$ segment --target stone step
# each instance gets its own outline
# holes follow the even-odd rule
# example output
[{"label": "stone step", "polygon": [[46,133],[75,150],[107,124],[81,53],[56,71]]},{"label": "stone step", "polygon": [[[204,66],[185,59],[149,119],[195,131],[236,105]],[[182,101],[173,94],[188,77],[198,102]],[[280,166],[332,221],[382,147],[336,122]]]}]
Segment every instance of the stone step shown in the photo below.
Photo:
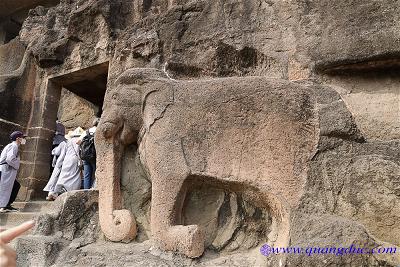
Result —
[{"label": "stone step", "polygon": [[16,226],[22,223],[33,219],[39,215],[41,213],[37,212],[7,212],[9,213],[4,213],[0,214],[0,226],[9,228],[15,226]]},{"label": "stone step", "polygon": [[19,211],[15,212],[0,213],[0,231],[2,231],[16,226],[22,223],[33,219],[38,216],[42,213],[50,212],[52,209],[53,202],[45,201],[33,201],[29,202],[14,202],[12,206],[19,209]]},{"label": "stone step", "polygon": [[42,213],[46,212],[51,211],[53,202],[49,201],[32,201],[30,202],[15,202],[13,203],[13,207],[17,208],[21,211],[19,212],[35,212]]}]

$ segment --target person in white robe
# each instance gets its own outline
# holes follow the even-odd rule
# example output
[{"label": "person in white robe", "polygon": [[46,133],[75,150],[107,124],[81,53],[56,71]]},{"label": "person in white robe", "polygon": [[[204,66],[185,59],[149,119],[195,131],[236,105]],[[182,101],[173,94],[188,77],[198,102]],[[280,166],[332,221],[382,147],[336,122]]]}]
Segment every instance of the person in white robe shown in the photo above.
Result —
[{"label": "person in white robe", "polygon": [[19,147],[20,145],[24,145],[26,143],[25,136],[21,131],[14,131],[10,136],[12,143],[8,144],[3,150],[0,155],[0,212],[14,211],[17,210],[10,205],[15,201],[20,185],[16,180],[17,173],[20,166]]},{"label": "person in white robe", "polygon": [[63,141],[56,147],[52,150],[53,160],[53,165],[54,169],[53,170],[50,178],[49,181],[43,190],[44,191],[48,192],[48,197],[47,195],[46,200],[53,200],[57,197],[56,186],[58,181],[65,155],[66,154],[64,149],[67,143],[66,139],[65,141]]},{"label": "person in white robe", "polygon": [[54,200],[59,194],[67,191],[78,190],[81,188],[81,171],[79,165],[80,160],[79,155],[79,146],[77,143],[81,134],[83,133],[83,129],[79,127],[72,132],[71,132],[66,136],[67,140],[60,153],[59,159],[57,161],[55,169],[60,169],[59,174],[53,171],[54,175],[53,177],[53,173],[48,184],[45,189],[49,190],[51,196],[48,200]]}]

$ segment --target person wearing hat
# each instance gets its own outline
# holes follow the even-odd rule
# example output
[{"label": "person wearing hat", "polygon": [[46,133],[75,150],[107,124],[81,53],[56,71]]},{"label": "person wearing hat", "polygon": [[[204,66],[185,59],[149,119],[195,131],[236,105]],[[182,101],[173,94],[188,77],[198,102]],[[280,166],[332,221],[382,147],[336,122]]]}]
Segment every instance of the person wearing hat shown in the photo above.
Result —
[{"label": "person wearing hat", "polygon": [[24,145],[26,142],[25,135],[19,131],[15,131],[9,136],[12,142],[5,147],[1,153],[0,158],[0,212],[16,211],[17,209],[11,206],[15,200],[20,189],[20,185],[16,179],[17,173],[20,165],[19,148],[20,145]]},{"label": "person wearing hat", "polygon": [[55,134],[53,138],[52,149],[52,153],[53,159],[51,163],[50,164],[50,173],[53,173],[55,167],[56,161],[59,155],[53,153],[56,148],[59,148],[58,150],[60,150],[60,144],[61,145],[66,142],[65,133],[65,127],[59,120],[57,116],[56,125],[56,129]]},{"label": "person wearing hat", "polygon": [[65,141],[66,141],[65,136],[65,127],[59,120],[57,116],[56,125],[56,129],[55,134],[53,140],[53,149],[56,147],[61,143]]},{"label": "person wearing hat", "polygon": [[64,150],[67,143],[67,139],[63,136],[65,139],[65,141],[63,141],[56,147],[52,150],[52,155],[54,156],[53,160],[54,164],[53,165],[53,169],[51,173],[51,176],[47,184],[43,190],[44,191],[48,192],[48,196],[45,199],[50,201],[55,200],[57,196],[56,187],[61,171],[63,161],[64,161],[65,154],[65,150]]},{"label": "person wearing hat", "polygon": [[47,200],[55,200],[59,194],[66,191],[79,190],[81,187],[81,178],[79,162],[80,162],[79,153],[79,147],[77,142],[82,133],[84,132],[82,128],[78,127],[74,131],[70,132],[65,136],[67,140],[65,144],[61,149],[59,157],[56,163],[57,172],[50,179],[44,190],[49,192]]}]

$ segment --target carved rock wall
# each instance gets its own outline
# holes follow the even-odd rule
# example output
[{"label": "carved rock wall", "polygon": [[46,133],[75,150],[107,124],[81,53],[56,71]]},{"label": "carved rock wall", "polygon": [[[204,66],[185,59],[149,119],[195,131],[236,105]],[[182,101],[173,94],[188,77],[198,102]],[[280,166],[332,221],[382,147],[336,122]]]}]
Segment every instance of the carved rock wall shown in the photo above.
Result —
[{"label": "carved rock wall", "polygon": [[[18,39],[15,39],[10,42],[4,45],[0,45],[0,73],[3,75],[11,72],[17,69],[20,65],[22,61],[25,50],[24,46],[22,44]],[[8,55],[13,54],[16,56],[11,57]]]},{"label": "carved rock wall", "polygon": [[358,72],[332,75],[324,75],[323,79],[328,83],[334,85],[341,94],[346,104],[351,111],[360,129],[366,138],[371,141],[378,140],[385,141],[398,140],[400,137],[400,105],[400,82],[397,69],[382,70]]},{"label": "carved rock wall", "polygon": [[[15,117],[13,113],[18,109],[18,105],[17,101],[12,101],[14,93],[11,87],[15,86],[16,81],[11,82],[7,80],[8,81],[0,81],[0,93],[2,100],[2,114],[0,118],[7,121],[0,121],[1,126],[4,130],[0,131],[0,150],[9,142],[9,135],[13,130],[15,128],[19,128],[18,126],[6,122],[12,121],[18,125],[19,121],[15,121]],[[20,66],[25,50],[22,44],[17,40],[15,40],[7,44],[0,46],[0,75],[8,74],[16,70]],[[10,106],[14,106],[14,108],[11,107],[11,112],[8,112],[3,109],[10,108]],[[9,57],[10,54],[15,54],[15,57]],[[12,83],[12,86],[9,84]]]},{"label": "carved rock wall", "polygon": [[[354,68],[358,66],[362,68],[362,63],[375,62],[374,66],[379,66],[379,62],[383,63],[383,67],[393,64],[398,66],[399,61],[400,43],[400,36],[398,31],[399,7],[397,0],[386,1],[384,5],[378,1],[369,1],[355,0],[347,1],[341,0],[333,2],[328,0],[313,0],[311,1],[295,1],[301,9],[298,52],[307,54],[318,69],[325,71],[329,69],[340,68],[339,66],[355,64]],[[368,69],[368,63],[363,66]]]},{"label": "carved rock wall", "polygon": [[[373,0],[331,1],[264,0],[234,1],[185,0],[167,1],[99,1],[63,0],[57,7],[48,9],[40,7],[32,10],[21,31],[21,40],[31,47],[37,65],[50,75],[63,73],[106,61],[110,62],[106,105],[110,104],[116,85],[115,81],[122,72],[133,67],[152,67],[166,70],[171,77],[180,80],[204,80],[221,77],[260,76],[290,80],[310,79],[320,92],[318,105],[320,116],[318,150],[308,163],[309,170],[304,185],[300,206],[293,216],[292,245],[330,245],[339,243],[344,246],[359,241],[381,244],[386,242],[399,247],[398,203],[399,199],[398,185],[400,124],[398,65],[399,51],[398,1],[392,0],[383,2]],[[271,229],[270,214],[265,210],[259,210],[241,195],[211,187],[193,187],[184,204],[184,221],[188,224],[196,222],[206,227],[206,245],[211,250],[223,253],[244,251],[253,258],[260,253],[251,249],[265,241]],[[151,177],[140,166],[139,154],[135,147],[131,146],[126,149],[122,165],[122,186],[125,206],[135,213],[139,228],[138,242],[145,242],[150,236]],[[288,266],[337,265],[394,265],[399,262],[377,257],[299,257],[288,259]],[[206,258],[202,264],[234,264],[222,256],[217,259]],[[334,97],[335,101],[326,101],[333,97],[325,94],[322,86],[330,86],[340,94]],[[217,93],[214,100],[220,100]]]},{"label": "carved rock wall", "polygon": [[[2,129],[0,132],[0,149],[10,142],[9,135],[12,132],[16,130],[25,130],[28,124],[30,118],[32,103],[35,94],[36,74],[36,67],[32,61],[27,62],[27,67],[23,66],[23,59],[26,50],[18,38],[6,44],[0,46],[0,97],[1,101],[0,120],[0,124]],[[11,57],[10,55],[16,55]]]}]

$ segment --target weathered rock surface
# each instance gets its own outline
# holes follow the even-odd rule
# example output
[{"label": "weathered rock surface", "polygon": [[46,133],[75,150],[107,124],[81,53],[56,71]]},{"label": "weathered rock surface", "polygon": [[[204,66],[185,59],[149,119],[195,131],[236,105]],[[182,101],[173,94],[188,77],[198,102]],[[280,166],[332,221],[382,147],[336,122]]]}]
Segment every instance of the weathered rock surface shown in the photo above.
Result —
[{"label": "weathered rock surface", "polygon": [[[213,82],[216,88],[221,81],[217,79],[205,81],[201,91],[196,90],[197,83],[201,83],[201,81],[192,81],[188,82],[178,81],[169,81],[162,78],[162,74],[151,76],[147,76],[152,70],[146,68],[143,72],[139,69],[135,70],[129,70],[125,76],[121,76],[119,80],[121,84],[125,84],[125,86],[117,87],[117,90],[108,92],[113,96],[107,99],[113,99],[107,104],[104,116],[104,122],[107,127],[110,122],[113,125],[121,125],[118,119],[123,119],[123,123],[124,131],[135,130],[127,127],[137,127],[137,121],[133,118],[124,116],[130,111],[126,107],[134,107],[134,105],[126,105],[127,101],[123,96],[131,95],[132,103],[135,103],[136,92],[140,92],[146,94],[146,90],[151,89],[155,90],[150,93],[146,98],[146,104],[144,110],[144,115],[145,133],[151,133],[151,137],[146,137],[146,135],[140,136],[142,142],[150,142],[148,138],[152,138],[163,131],[163,142],[159,141],[155,142],[160,145],[150,154],[149,151],[139,149],[139,155],[147,173],[154,173],[147,163],[152,161],[155,151],[158,153],[163,150],[162,146],[164,142],[169,143],[169,138],[173,139],[177,135],[181,134],[179,126],[183,125],[190,126],[191,118],[196,118],[196,130],[190,131],[184,136],[183,148],[192,144],[192,149],[185,149],[185,158],[187,166],[200,177],[204,174],[205,179],[214,175],[218,175],[218,171],[224,171],[224,168],[218,170],[217,163],[209,162],[207,157],[202,158],[201,155],[205,151],[212,151],[213,144],[211,139],[208,146],[204,146],[201,140],[210,140],[205,133],[200,141],[194,142],[195,146],[188,141],[192,136],[199,135],[204,127],[208,127],[218,133],[224,129],[223,122],[214,127],[220,127],[215,129],[209,124],[202,125],[203,119],[201,115],[202,109],[197,112],[192,112],[192,117],[186,119],[186,113],[191,112],[191,108],[200,102],[203,109],[207,109],[207,116],[213,113],[213,108],[219,104],[217,97],[213,97],[213,101],[207,97],[203,92],[208,89],[208,83]],[[329,214],[326,224],[329,223],[337,227],[336,232],[340,233],[350,226],[355,228],[354,232],[348,233],[350,241],[346,240],[339,240],[334,236],[332,240],[325,234],[322,235],[329,240],[325,242],[341,242],[346,246],[358,240],[370,239],[379,242],[386,242],[396,247],[395,239],[388,240],[388,236],[377,236],[373,228],[370,229],[371,225],[366,218],[369,218],[375,214],[375,208],[364,217],[360,212],[360,216],[350,215],[346,215],[345,212],[337,210],[334,208],[323,206],[326,201],[326,197],[329,201],[330,194],[335,194],[336,187],[340,187],[339,192],[346,194],[344,202],[349,202],[353,209],[357,210],[361,208],[362,204],[355,202],[351,192],[351,185],[353,185],[355,180],[350,180],[344,185],[339,179],[339,174],[341,165],[333,160],[332,170],[326,169],[328,181],[317,189],[314,189],[314,185],[324,181],[321,176],[324,172],[317,172],[321,168],[321,164],[330,163],[330,158],[325,160],[320,161],[320,158],[328,157],[329,153],[334,153],[341,161],[346,157],[338,152],[341,148],[348,153],[352,152],[348,157],[351,162],[355,162],[358,156],[363,156],[363,150],[359,151],[360,155],[354,150],[356,147],[363,148],[368,150],[368,146],[373,146],[375,152],[382,154],[379,149],[385,150],[383,143],[366,143],[362,134],[359,130],[354,120],[345,103],[337,92],[329,87],[310,82],[300,82],[291,84],[284,84],[287,88],[291,86],[304,86],[308,89],[312,96],[311,105],[315,105],[314,111],[319,115],[316,118],[317,122],[314,121],[318,128],[318,135],[314,153],[309,156],[307,163],[309,171],[304,185],[301,189],[304,193],[300,201],[300,207],[305,206],[309,203],[314,204],[321,208],[311,209],[308,214],[302,215],[297,219],[307,221],[309,216],[313,215],[319,217],[323,214]],[[226,248],[226,251],[238,249],[248,249],[259,243],[259,239],[255,241],[251,239],[245,240],[246,235],[240,232],[240,223],[244,219],[235,219],[238,209],[236,202],[231,200],[236,197],[233,194],[230,198],[229,210],[233,217],[224,223],[220,224],[219,233],[211,244],[214,249]],[[393,179],[388,177],[394,169],[387,169],[387,165],[378,164],[367,171],[361,171],[362,167],[362,162],[356,162],[355,166],[351,166],[350,169],[343,170],[342,175],[348,179],[355,179],[359,175],[360,181],[368,177],[368,172],[374,173],[376,178],[387,180],[388,179]],[[224,88],[219,91],[220,98],[225,99],[229,99],[229,90],[233,90],[243,81],[247,80],[250,85],[252,80],[244,78],[230,79],[223,79],[223,82],[235,81],[235,85],[225,86],[231,89],[228,90]],[[356,259],[349,259],[349,262],[345,261],[339,261],[338,264],[344,264],[361,261],[371,265],[377,264],[370,255],[357,255]],[[158,83],[166,83],[170,86],[176,86],[177,88],[173,90],[175,96],[172,100],[168,97],[162,97],[162,90],[166,90],[166,85],[162,86]],[[314,233],[314,229],[310,230],[311,234],[317,239],[317,243],[313,246],[326,246],[326,244],[320,236],[320,231],[317,227]],[[268,236],[268,231],[258,233],[268,237],[267,241],[273,243],[276,239],[276,232],[273,232],[274,226],[270,226],[271,232]],[[198,211],[201,211],[196,220],[186,220],[187,225],[197,222],[198,223],[205,219],[202,215],[207,214],[206,210],[197,208]],[[218,157],[225,160],[230,159],[230,154],[233,147],[225,147],[223,156]],[[177,131],[171,130],[172,134],[166,133],[165,129],[174,125],[174,121],[183,121],[176,126]],[[206,229],[208,238],[213,237],[212,221],[205,221],[210,223]],[[297,103],[299,110],[298,114],[308,109],[308,105]],[[196,176],[191,179],[187,190],[193,190],[196,179]],[[272,104],[269,108],[279,114],[282,110]],[[226,110],[225,114],[229,114],[225,117],[228,122],[232,112],[237,110]],[[187,90],[191,93],[180,91],[186,84],[191,85]],[[191,200],[200,199],[200,195],[194,194],[190,196]],[[118,131],[108,127],[106,133],[118,133]],[[121,136],[123,142],[127,142],[125,138],[129,138],[132,136],[128,134]],[[378,170],[384,171],[380,177],[375,175]],[[161,184],[170,186],[172,182],[168,180]],[[163,168],[158,169],[166,172],[170,166],[164,166]],[[222,103],[237,102],[236,98],[229,101],[222,101]],[[302,170],[301,164],[295,167],[297,172]],[[372,233],[372,237],[367,233],[364,237],[365,228]],[[218,183],[214,185],[210,180],[207,184],[211,186],[218,187]],[[299,226],[291,224],[291,228],[295,234],[296,232],[294,229]],[[187,102],[180,99],[185,99],[185,93],[190,96]],[[168,156],[164,154],[163,160],[169,162]],[[295,245],[297,236],[290,239]],[[161,101],[155,101],[152,97],[160,97]],[[190,103],[188,110],[182,103]],[[215,198],[214,203],[218,208],[218,198]],[[153,111],[156,114],[155,119],[151,120]],[[337,220],[347,222],[337,225]],[[208,168],[214,171],[206,175]],[[203,100],[197,99],[198,94],[204,98]],[[219,142],[219,148],[223,147],[224,143]],[[165,149],[171,154],[174,149]],[[300,87],[296,89],[301,92],[304,88]],[[159,181],[152,180],[153,186]],[[238,98],[240,102],[247,97]],[[389,200],[392,201],[392,197],[389,192]],[[396,211],[390,215],[396,217]],[[253,106],[257,106],[256,101],[253,101]],[[226,134],[228,140],[233,138]],[[207,108],[210,102],[213,107]],[[395,161],[395,153],[391,161]],[[190,210],[196,209],[194,204]],[[186,111],[178,112],[179,108]],[[123,113],[118,113],[122,107]],[[336,205],[336,199],[331,201]],[[385,231],[393,229],[386,227]],[[295,119],[303,118],[299,115]],[[342,218],[349,218],[349,222]],[[399,228],[395,225],[395,232]],[[309,129],[312,135],[312,126]],[[273,259],[270,264],[276,263]],[[357,189],[363,188],[361,184]],[[132,83],[136,86],[129,87]],[[279,83],[279,79],[273,82]],[[274,102],[280,102],[276,98]],[[399,197],[393,197],[397,201]],[[360,222],[365,226],[359,226]],[[303,101],[307,98],[304,95]],[[162,162],[162,159],[155,162]],[[228,185],[222,188],[229,188]],[[257,149],[254,145],[252,149]],[[396,166],[396,162],[391,166]],[[285,190],[290,190],[286,186]],[[155,197],[160,197],[156,193]],[[207,202],[204,198],[203,203]],[[162,104],[163,100],[167,102]],[[219,108],[225,108],[220,105]],[[120,114],[120,116],[115,116],[116,114]],[[235,156],[239,153],[233,153]],[[368,158],[368,152],[365,156]],[[214,96],[211,91],[210,95]],[[190,215],[190,211],[189,213],[184,216]],[[210,240],[205,243],[209,244]],[[150,119],[150,123],[146,121]],[[355,174],[352,170],[356,170]],[[252,96],[247,96],[248,99]],[[299,97],[297,95],[292,97]],[[289,100],[291,97],[287,96]],[[194,150],[195,155],[192,154]],[[209,190],[208,193],[213,192]],[[137,84],[142,86],[141,88]],[[125,103],[123,106],[121,103]],[[216,118],[214,121],[218,121]]]},{"label": "weathered rock surface", "polygon": [[[3,75],[11,72],[14,71],[19,68],[22,61],[24,55],[25,49],[21,42],[17,39],[14,39],[8,43],[0,46],[0,71],[1,75]],[[10,52],[16,55],[13,57],[9,57]],[[2,90],[5,88],[1,88]]]},{"label": "weathered rock surface", "polygon": [[98,209],[98,192],[94,190],[89,190],[85,191],[81,191],[69,192],[61,195],[53,205],[53,212],[43,214],[37,219],[37,223],[34,230],[34,234],[47,236],[54,235],[70,241],[79,239],[81,244],[84,245],[94,242],[99,236],[97,215]]},{"label": "weathered rock surface", "polygon": [[72,93],[66,89],[63,89],[62,92],[61,97],[58,114],[59,119],[63,124],[66,128],[66,130],[73,130],[78,127],[82,127],[84,129],[89,129],[92,125],[93,120],[99,109],[91,103],[80,97]]},{"label": "weathered rock surface", "polygon": [[[31,111],[33,95],[33,88],[35,84],[35,80],[36,70],[25,51],[24,47],[18,38],[17,38],[6,44],[0,46],[0,98],[2,102],[0,114],[0,123],[2,130],[0,133],[0,150],[9,142],[9,134],[15,130],[23,130],[23,126],[29,121],[29,115]],[[16,55],[11,57],[10,55]]]},{"label": "weathered rock surface", "polygon": [[[169,252],[163,252],[154,247],[151,241],[146,241],[138,243],[122,244],[107,242],[101,239],[93,243],[82,243],[77,239],[72,241],[61,238],[59,234],[50,236],[36,235],[23,237],[17,240],[16,247],[19,252],[19,266],[144,266],[266,266],[258,264],[257,259],[259,255],[259,249],[232,253],[216,253],[208,250],[200,259],[194,260]],[[333,235],[342,248],[346,248],[353,244],[359,247],[388,247],[388,243],[383,243],[372,238],[361,225],[355,224],[349,220],[326,214],[315,214],[296,212],[295,223],[291,247],[333,247],[330,241]],[[317,252],[301,255],[295,254],[288,257],[287,266],[371,266],[396,266],[396,255],[386,255],[382,254],[373,256],[368,255],[346,254],[340,255],[318,254]],[[64,209],[61,213],[68,214],[72,210]],[[79,192],[78,197],[88,198]],[[44,230],[36,230],[39,235]],[[268,257],[273,258],[274,254]]]},{"label": "weathered rock surface", "polygon": [[[37,224],[32,235],[19,238],[14,245],[18,251],[18,266],[144,266],[207,266],[211,262],[225,262],[228,257],[230,263],[234,262],[249,263],[248,259],[241,259],[237,255],[233,257],[226,256],[215,261],[216,254],[211,251],[207,252],[207,256],[200,261],[195,261],[173,253],[166,253],[154,247],[151,241],[143,241],[139,243],[121,244],[104,241],[99,231],[97,209],[98,191],[77,191],[61,195],[52,205],[51,211],[44,213],[37,218]],[[221,216],[221,220],[227,220],[227,217]],[[218,214],[209,217],[213,220]],[[196,216],[188,214],[188,218]],[[240,264],[234,265],[229,266],[240,266]]]},{"label": "weathered rock surface", "polygon": [[[177,83],[193,81],[191,86],[175,88],[174,94],[161,94],[167,86],[153,86],[145,100],[149,103],[136,113],[126,111],[125,107],[118,109],[120,116],[132,121],[147,113],[147,138],[154,138],[149,132],[164,134],[146,154],[134,145],[122,147],[137,140],[129,131],[121,131],[127,143],[102,153],[117,164],[108,170],[106,164],[99,165],[99,170],[117,178],[111,185],[118,187],[121,181],[124,202],[114,206],[118,209],[124,207],[135,215],[138,226],[138,236],[131,244],[114,244],[98,240],[97,213],[77,200],[67,202],[89,211],[86,215],[76,217],[75,209],[66,209],[61,213],[42,217],[36,236],[22,239],[17,249],[25,256],[20,258],[21,264],[66,266],[70,265],[119,266],[254,266],[279,264],[279,256],[260,257],[259,246],[265,242],[274,244],[278,227],[273,221],[270,209],[256,207],[260,204],[239,191],[244,185],[231,188],[212,184],[187,186],[187,197],[182,203],[181,222],[187,225],[197,224],[204,227],[206,252],[200,259],[191,260],[157,250],[151,240],[151,205],[155,199],[150,193],[154,187],[154,174],[179,173],[186,164],[211,173],[207,178],[217,176],[229,168],[220,168],[222,159],[237,158],[241,152],[228,145],[229,141],[240,141],[234,127],[218,142],[206,139],[208,132],[218,136],[219,129],[233,124],[228,117],[257,106],[259,98],[249,101],[248,93],[253,87],[231,99],[226,95],[246,76],[261,76],[269,79],[304,80],[282,90],[282,103],[274,100],[258,109],[280,110],[271,117],[260,116],[251,121],[248,116],[235,116],[248,125],[277,119],[281,111],[309,109],[313,114],[312,127],[304,129],[303,136],[295,138],[297,132],[289,135],[295,146],[314,139],[313,153],[301,164],[290,166],[294,173],[305,173],[301,181],[282,188],[283,193],[296,189],[299,201],[290,218],[290,246],[347,246],[358,243],[390,247],[400,246],[399,202],[400,98],[398,71],[400,50],[398,1],[353,0],[349,1],[312,0],[308,1],[253,0],[245,1],[178,0],[160,1],[62,0],[56,8],[36,7],[24,23],[20,36],[22,42],[31,49],[35,60],[31,66],[41,68],[34,94],[27,94],[22,104],[34,103],[31,116],[28,104],[20,124],[32,123],[32,132],[48,128],[51,120],[42,113],[59,104],[46,86],[48,77],[109,61],[107,96],[105,108],[113,101],[114,93],[122,93],[121,102],[139,104],[143,99],[134,93],[123,93],[116,80],[125,70],[138,67],[164,69]],[[400,260],[393,255],[348,255],[340,257],[331,255],[290,255],[286,260],[286,266],[398,266]],[[172,165],[168,164],[174,157],[172,150],[166,150],[151,172],[143,162],[161,154],[177,133],[163,131],[172,125],[189,128],[192,118],[202,123],[193,124],[188,136],[195,139],[183,138],[181,144],[188,152],[185,164]],[[257,134],[248,139],[247,163],[255,169],[246,175],[257,173],[266,166],[265,153],[256,154],[259,143],[270,144],[269,151],[278,146],[289,146],[287,142],[261,142]],[[221,76],[236,81],[211,95],[205,93],[205,86],[194,86]],[[177,112],[176,103],[187,93],[189,106],[203,106],[191,114]],[[312,92],[312,109],[301,99],[290,97],[304,85]],[[19,55],[6,67],[0,66],[2,70],[13,70],[21,60]],[[204,154],[211,155],[215,164],[209,164]],[[95,229],[83,234],[89,225],[96,225]],[[171,189],[170,183],[161,184],[166,191]],[[239,171],[237,162],[231,161],[234,170]],[[222,177],[236,177],[234,171]],[[24,95],[23,87],[17,90],[19,96]],[[47,134],[40,145],[46,147]],[[38,175],[22,171],[26,177]],[[47,96],[49,100],[41,102],[40,96]],[[131,87],[139,86],[134,78]],[[7,89],[10,97],[12,92],[10,84]],[[301,152],[292,157],[299,160]],[[283,153],[275,153],[272,157],[279,157]],[[299,115],[294,121],[305,119]],[[224,109],[222,103],[232,109]]]},{"label": "weathered rock surface", "polygon": [[[271,223],[271,219],[266,211],[251,205],[251,202],[247,202],[242,198],[238,198],[236,194],[231,192],[225,192],[224,190],[207,186],[200,186],[193,189],[188,195],[184,205],[183,220],[185,225],[198,223],[206,230],[206,246],[212,250],[219,251],[225,249],[228,251],[234,251],[241,247],[244,249],[252,248],[265,241]],[[123,165],[122,182],[122,187],[125,207],[129,208],[135,216],[138,226],[138,234],[136,241],[143,242],[151,237],[150,218],[151,190],[151,183],[142,166],[135,146],[126,147]]]},{"label": "weathered rock surface", "polygon": [[369,248],[368,252],[373,248],[377,249],[380,247],[391,248],[396,250],[400,249],[394,245],[379,241],[369,234],[363,226],[357,223],[352,220],[348,220],[336,215],[324,214],[315,214],[296,212],[292,234],[291,247],[300,247],[307,251],[307,248],[313,248],[313,253],[302,253],[304,254],[293,253],[288,256],[287,266],[398,266],[400,259],[397,253],[388,254],[350,253],[342,249],[342,256],[339,251],[334,253],[320,252],[315,252],[314,248],[318,249],[335,247],[338,248],[348,248],[352,245],[356,248]]},{"label": "weathered rock surface", "polygon": [[311,1],[296,1],[301,8],[302,12],[300,22],[300,34],[303,36],[298,40],[300,41],[299,50],[307,52],[319,69],[326,71],[336,69],[345,69],[362,68],[366,69],[380,67],[389,67],[395,65],[399,66],[400,38],[398,30],[399,25],[395,22],[399,20],[399,12],[400,8],[396,0],[387,1],[384,5],[376,1],[367,1],[357,0],[345,1],[313,0]]},{"label": "weathered rock surface", "polygon": [[[142,238],[136,239],[141,243],[119,244],[105,242],[100,235],[97,218],[97,191],[92,191],[67,193],[54,202],[53,212],[40,216],[33,236],[29,236],[19,239],[16,245],[20,256],[20,266],[138,266],[151,266],[261,266],[259,248],[251,250],[259,239],[268,235],[264,232],[268,225],[260,231],[260,225],[268,221],[257,208],[251,207],[247,202],[232,203],[232,199],[237,201],[235,196],[226,199],[226,204],[221,204],[219,212],[213,207],[206,207],[200,204],[225,195],[220,190],[208,190],[200,189],[192,193],[189,197],[185,217],[186,222],[196,221],[214,231],[217,225],[216,237],[209,249],[199,260],[191,260],[173,253],[166,253],[156,249],[150,240],[146,241]],[[396,247],[396,240],[391,244],[381,240],[389,240],[383,235],[371,234],[370,229],[365,229],[363,225],[354,221],[354,217],[346,218],[329,198],[321,197],[328,188],[320,182],[336,185],[331,181],[318,179],[321,162],[316,160],[310,176],[308,193],[304,196],[302,208],[295,212],[290,247],[328,247],[332,246],[349,247],[351,244],[388,247]],[[341,256],[320,254],[311,256],[305,255],[289,255],[286,266],[329,266],[333,264],[339,266],[396,266],[400,260],[394,255],[347,255]],[[353,184],[344,183],[342,188],[336,188],[344,200],[347,192],[355,189]],[[380,144],[381,148],[376,151],[389,155],[395,151],[394,144],[387,146]],[[365,205],[361,202],[347,203],[346,208],[362,209]],[[221,240],[227,243],[222,252],[217,253],[218,247],[214,246]],[[239,207],[242,219],[238,221],[237,215],[230,212]],[[317,158],[329,157],[332,151],[320,153]],[[225,227],[233,221],[238,223],[234,228]],[[227,231],[236,232],[226,238]],[[138,201],[143,201],[147,197],[138,197]],[[195,207],[199,208],[198,213],[192,211]],[[346,150],[341,145],[338,150]],[[364,200],[372,200],[366,195]],[[213,237],[211,230],[208,237]],[[252,228],[255,234],[252,238]],[[337,192],[333,189],[328,192]],[[268,256],[272,259],[276,256]]]},{"label": "weathered rock surface", "polygon": [[33,232],[33,236],[28,236],[18,239],[15,246],[18,251],[19,266],[49,266],[53,264],[63,250],[70,247],[75,248],[88,245],[98,240],[100,235],[97,216],[98,212],[98,192],[93,190],[87,191],[81,191],[69,192],[61,195],[52,205],[52,211],[39,215],[36,220],[37,222]]},{"label": "weathered rock surface", "polygon": [[336,87],[349,109],[352,113],[358,126],[367,140],[388,141],[400,139],[400,105],[400,81],[398,77],[398,71],[387,69],[388,70],[370,71],[350,73],[339,75],[327,75],[323,77],[326,82]]},{"label": "weathered rock surface", "polygon": [[[87,58],[91,61],[96,61],[102,54],[107,52],[108,40],[111,33],[110,29],[116,14],[112,13],[118,9],[119,1],[113,1],[104,0],[100,1],[61,1],[57,7],[49,9],[40,6],[30,11],[29,17],[25,20],[23,29],[20,34],[21,40],[30,46],[37,61],[39,66],[44,67],[50,67],[64,63],[66,53],[71,54],[73,59],[69,66],[73,68],[82,61],[82,57]],[[48,46],[42,46],[45,42]],[[87,18],[83,22],[82,18]]]},{"label": "weathered rock surface", "polygon": [[310,178],[306,187],[309,193],[304,196],[304,210],[333,214],[359,222],[375,237],[400,247],[399,228],[398,222],[399,218],[399,183],[398,178],[400,174],[400,142],[392,142],[381,142],[361,144],[346,142],[336,148],[316,156],[311,169]]},{"label": "weathered rock surface", "polygon": [[[363,1],[343,1],[333,4],[328,1],[232,1],[218,2],[206,0],[152,1],[137,2],[123,1],[81,1],[61,1],[57,7],[51,8],[37,7],[24,22],[20,36],[23,43],[31,48],[38,65],[44,67],[46,73],[39,74],[44,81],[37,85],[37,96],[46,95],[45,82],[47,75],[58,75],[72,70],[109,62],[109,87],[112,88],[116,78],[125,70],[132,67],[154,67],[162,69],[167,62],[166,68],[172,77],[184,79],[197,79],[203,77],[220,77],[257,75],[294,80],[311,78],[320,79],[322,74],[340,71],[354,70],[375,72],[380,67],[395,73],[399,51],[398,25],[393,22],[398,15],[397,1],[389,1],[382,5],[373,0]],[[397,119],[399,108],[395,99],[399,97],[397,86],[386,92],[390,86],[383,79],[375,89],[383,89],[376,94],[354,94],[344,98],[366,138],[385,140],[398,139],[400,132]],[[364,85],[350,73],[351,83],[343,89],[350,90],[353,86]],[[42,122],[36,117],[30,122],[44,124],[29,126],[49,128],[50,121]],[[38,114],[43,103],[37,99],[33,114]],[[369,79],[364,84],[371,84],[375,80]],[[329,79],[324,81],[328,84],[332,83]],[[39,172],[31,175],[43,175]],[[383,111],[379,114],[381,106]]]}]

